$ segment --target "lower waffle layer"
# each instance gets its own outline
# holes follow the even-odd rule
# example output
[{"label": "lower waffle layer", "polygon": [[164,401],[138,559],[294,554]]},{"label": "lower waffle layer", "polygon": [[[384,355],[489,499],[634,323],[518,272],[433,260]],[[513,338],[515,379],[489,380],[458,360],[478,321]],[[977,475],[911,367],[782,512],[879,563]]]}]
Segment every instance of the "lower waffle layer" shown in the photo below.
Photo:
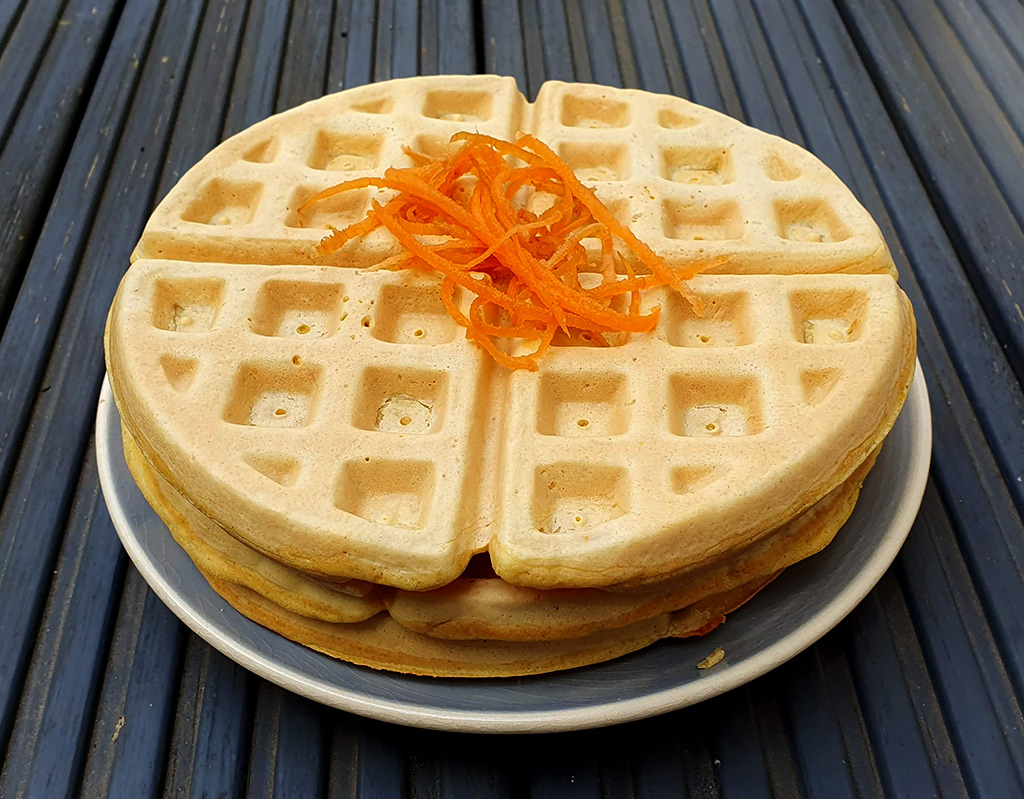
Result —
[{"label": "lower waffle layer", "polygon": [[[696,579],[633,595],[588,589],[540,591],[510,585],[497,578],[461,578],[445,588],[424,592],[409,592],[364,584],[336,585],[300,573],[250,549],[198,511],[154,470],[126,430],[124,436],[126,461],[147,498],[168,525],[172,533],[217,590],[243,613],[291,638],[347,660],[382,668],[426,674],[491,676],[533,673],[598,662],[638,648],[662,637],[697,634],[709,631],[786,566],[824,548],[849,515],[874,455],[841,487],[736,561],[720,565]],[[447,661],[439,652],[455,652]],[[410,651],[409,640],[421,642]],[[466,658],[467,650],[480,653]]]},{"label": "lower waffle layer", "polygon": [[640,649],[666,637],[684,637],[702,634],[761,590],[775,575],[769,576],[670,614],[662,615],[621,628],[594,633],[578,638],[531,642],[475,640],[456,641],[439,639],[410,631],[384,613],[354,624],[327,622],[292,613],[251,589],[205,574],[211,586],[242,614],[292,640],[336,658],[373,668],[435,677],[509,677],[544,673],[599,663]]}]

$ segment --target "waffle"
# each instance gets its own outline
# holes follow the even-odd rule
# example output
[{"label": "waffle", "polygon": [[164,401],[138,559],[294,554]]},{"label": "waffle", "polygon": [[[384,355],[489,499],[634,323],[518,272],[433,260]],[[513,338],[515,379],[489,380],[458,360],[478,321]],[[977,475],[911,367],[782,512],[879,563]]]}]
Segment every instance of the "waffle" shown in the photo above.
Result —
[{"label": "waffle", "polygon": [[251,590],[291,613],[330,623],[359,623],[386,611],[402,628],[434,638],[525,642],[581,637],[595,632],[623,627],[693,605],[708,597],[724,594],[778,574],[782,569],[825,548],[851,513],[861,486],[878,453],[873,453],[843,485],[740,557],[694,578],[659,586],[657,590],[631,593],[614,593],[591,589],[541,591],[514,586],[494,577],[461,577],[442,588],[422,593],[379,587],[353,594],[349,586],[329,585],[255,552],[195,508],[151,467],[127,430],[122,431],[127,464],[149,503],[155,508],[181,546],[209,577]]},{"label": "waffle", "polygon": [[886,275],[716,275],[690,281],[712,310],[699,319],[675,296],[651,290],[644,302],[664,306],[657,330],[616,348],[554,347],[536,373],[509,373],[489,361],[440,309],[435,282],[423,275],[295,266],[242,269],[235,264],[137,261],[123,281],[112,312],[108,354],[114,391],[126,425],[157,469],[206,514],[268,556],[308,573],[424,590],[451,583],[475,554],[489,549],[497,573],[508,582],[535,587],[634,587],[701,569],[748,546],[844,482],[887,432],[901,406],[913,372],[913,326],[906,298]]},{"label": "waffle", "polygon": [[[825,547],[852,510],[862,481],[906,397],[913,374],[916,324],[880,231],[839,178],[805,150],[678,98],[578,84],[546,83],[530,105],[507,78],[448,76],[391,81],[327,96],[259,123],[220,145],[189,171],[158,206],[143,234],[108,316],[105,346],[111,385],[123,420],[126,458],[143,492],[216,590],[249,617],[316,649],[359,663],[420,674],[475,676],[527,674],[598,662],[666,637],[704,633],[787,566]],[[436,156],[461,129],[509,139],[526,130],[550,144],[621,221],[670,265],[704,264],[706,271],[688,284],[707,307],[703,316],[668,288],[645,291],[641,311],[661,307],[657,329],[598,349],[556,339],[536,372],[507,372],[470,342],[442,306],[435,275],[372,269],[399,247],[382,229],[320,257],[315,246],[327,229],[355,222],[388,190],[358,189],[298,210],[306,200],[332,184],[410,164],[403,145]],[[466,572],[475,557],[489,560],[494,574],[485,580]]]},{"label": "waffle", "polygon": [[[577,634],[557,637],[526,635],[487,638],[447,637],[433,624],[420,629],[399,614],[384,614],[380,594],[357,599],[330,589],[307,576],[292,572],[273,561],[238,549],[241,545],[226,533],[218,535],[212,522],[178,497],[147,463],[129,436],[125,437],[125,452],[130,467],[144,493],[213,588],[244,615],[289,638],[331,656],[374,668],[437,677],[503,677],[528,675],[578,667],[609,660],[668,637],[683,638],[701,634],[714,627],[774,579],[778,571],[734,581],[674,611],[638,614],[634,619],[615,615],[621,604],[606,608],[616,623],[575,629]],[[501,580],[458,580],[463,591],[462,615],[484,621],[491,632],[502,619],[511,617],[510,609],[496,610],[487,589]],[[841,491],[836,506],[819,508],[824,527],[832,531],[841,525],[858,491]],[[546,592],[560,597],[515,608],[529,615],[569,615],[562,604],[567,592]],[[586,590],[569,611],[587,608],[604,592]],[[216,540],[213,547],[202,536]],[[395,592],[411,598],[412,592]]]}]

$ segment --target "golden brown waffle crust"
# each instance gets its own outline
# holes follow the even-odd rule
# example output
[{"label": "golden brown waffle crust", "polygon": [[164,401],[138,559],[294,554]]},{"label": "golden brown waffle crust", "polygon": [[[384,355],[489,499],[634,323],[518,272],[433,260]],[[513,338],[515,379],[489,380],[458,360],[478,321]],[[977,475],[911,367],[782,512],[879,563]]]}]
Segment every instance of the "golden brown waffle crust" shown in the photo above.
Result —
[{"label": "golden brown waffle crust", "polygon": [[442,588],[423,593],[375,587],[365,594],[345,593],[345,586],[332,586],[288,568],[246,547],[194,507],[157,474],[126,430],[122,432],[126,460],[132,474],[146,498],[167,525],[176,541],[208,577],[248,588],[291,613],[332,623],[359,623],[383,612],[409,631],[447,640],[539,641],[578,638],[599,631],[623,627],[674,611],[769,577],[826,547],[852,511],[863,481],[878,455],[874,452],[841,487],[744,554],[695,578],[674,582],[640,593],[611,593],[594,589],[543,591],[512,586],[499,579],[461,578]]},{"label": "golden brown waffle crust", "polygon": [[709,624],[719,621],[756,595],[772,578],[763,578],[722,595],[712,597],[669,616],[661,616],[622,628],[594,633],[580,638],[537,642],[467,641],[447,641],[411,632],[386,616],[378,616],[358,624],[331,624],[287,611],[254,591],[207,575],[213,589],[245,616],[292,640],[333,657],[372,668],[425,676],[478,678],[524,676],[576,668],[613,659],[645,647],[665,637],[686,637],[701,634]]},{"label": "golden brown waffle crust", "polygon": [[[488,551],[502,579],[528,588],[637,588],[700,571],[751,546],[846,481],[892,427],[913,377],[915,322],[878,229],[842,183],[813,155],[681,99],[574,84],[547,83],[532,107],[502,78],[479,76],[389,82],[326,97],[266,121],[221,145],[189,172],[154,212],[111,309],[105,342],[111,382],[124,423],[163,478],[251,548],[310,574],[425,591],[454,581],[473,554]],[[465,341],[437,309],[436,282],[424,275],[361,270],[393,249],[380,237],[340,252],[332,267],[308,264],[322,228],[295,226],[296,185],[309,193],[346,177],[378,173],[415,137],[445,138],[464,127],[507,137],[526,127],[554,145],[578,169],[613,177],[595,182],[599,195],[671,262],[730,254],[721,271],[692,281],[713,311],[703,322],[666,291],[650,291],[644,303],[663,307],[658,330],[612,349],[556,348],[536,373],[504,373]],[[423,397],[433,414],[425,436],[381,431],[380,414],[390,398]],[[278,394],[287,396],[299,425],[258,424],[257,411]],[[333,143],[341,142],[365,172],[324,168]],[[309,310],[316,335],[296,336],[290,321]],[[585,436],[573,427],[578,396],[592,421]],[[412,340],[409,308],[423,310],[422,341]],[[182,308],[189,309],[190,330],[177,325]],[[380,512],[391,496],[400,513]]]}]

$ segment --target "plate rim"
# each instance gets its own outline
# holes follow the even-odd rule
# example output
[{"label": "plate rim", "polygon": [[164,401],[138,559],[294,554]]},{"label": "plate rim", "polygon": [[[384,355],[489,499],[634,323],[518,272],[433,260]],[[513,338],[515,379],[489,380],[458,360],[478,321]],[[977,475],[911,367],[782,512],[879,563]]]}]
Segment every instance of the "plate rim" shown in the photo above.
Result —
[{"label": "plate rim", "polygon": [[902,413],[909,411],[914,423],[908,479],[883,542],[842,591],[801,625],[738,664],[710,673],[698,683],[689,683],[622,700],[612,700],[580,708],[569,707],[547,711],[472,711],[423,706],[407,700],[371,698],[351,688],[332,685],[293,666],[276,661],[225,636],[200,613],[196,611],[158,571],[132,529],[114,486],[113,455],[107,443],[116,414],[109,379],[105,374],[97,405],[95,434],[99,477],[105,504],[120,541],[147,584],[185,625],[218,651],[250,671],[287,690],[332,707],[382,721],[447,732],[502,733],[541,733],[588,729],[636,721],[689,706],[732,690],[778,667],[815,643],[848,615],[861,602],[889,568],[910,532],[923,498],[931,460],[932,424],[927,385],[919,359],[915,367],[915,376]]}]

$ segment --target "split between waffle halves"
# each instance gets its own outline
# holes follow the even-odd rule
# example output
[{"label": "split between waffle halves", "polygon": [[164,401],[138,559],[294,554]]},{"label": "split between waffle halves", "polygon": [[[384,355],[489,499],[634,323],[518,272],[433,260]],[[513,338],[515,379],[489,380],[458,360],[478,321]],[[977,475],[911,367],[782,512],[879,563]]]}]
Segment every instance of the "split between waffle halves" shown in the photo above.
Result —
[{"label": "split between waffle halves", "polygon": [[[124,426],[127,461],[147,498],[217,591],[243,613],[295,640],[355,663],[422,674],[476,676],[534,673],[602,661],[667,637],[705,633],[787,566],[825,547],[852,511],[861,484],[909,391],[915,352],[914,319],[877,226],[838,178],[806,151],[682,99],[585,85],[548,82],[529,105],[510,79],[482,76],[421,78],[381,83],[328,96],[257,124],[218,147],[187,173],[153,213],[112,306],[105,339],[110,380]],[[605,347],[553,344],[534,371],[508,371],[467,339],[442,302],[437,277],[415,270],[373,270],[402,247],[380,229],[322,257],[315,247],[327,231],[359,221],[381,193],[367,187],[300,209],[312,196],[341,181],[411,164],[403,146],[433,157],[462,129],[510,140],[526,130],[548,144],[619,220],[670,266],[710,265],[686,285],[704,304],[703,314],[670,287],[645,291],[643,309],[662,308],[655,329]]]}]

